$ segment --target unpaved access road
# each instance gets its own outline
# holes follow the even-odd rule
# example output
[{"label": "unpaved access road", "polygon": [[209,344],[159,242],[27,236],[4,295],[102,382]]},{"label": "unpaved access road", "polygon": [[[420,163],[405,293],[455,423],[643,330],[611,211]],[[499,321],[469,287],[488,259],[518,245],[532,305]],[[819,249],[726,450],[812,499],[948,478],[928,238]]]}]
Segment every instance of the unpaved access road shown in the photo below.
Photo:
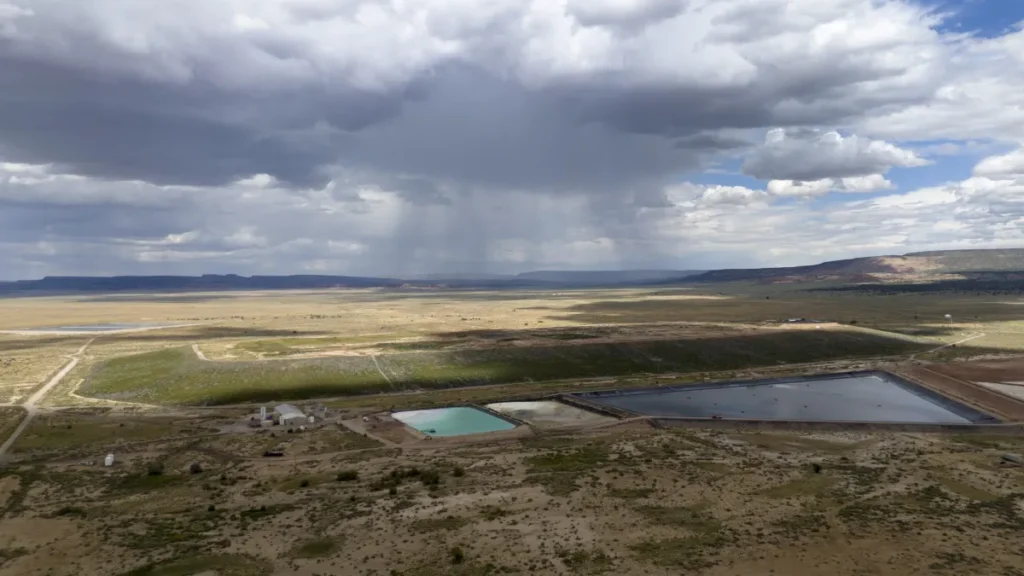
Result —
[{"label": "unpaved access road", "polygon": [[38,412],[36,406],[78,363],[82,355],[95,338],[87,342],[73,354],[69,358],[69,362],[42,387],[28,398],[22,405],[26,411],[26,416],[10,436],[0,447],[0,460],[4,457],[9,449],[28,426]]}]

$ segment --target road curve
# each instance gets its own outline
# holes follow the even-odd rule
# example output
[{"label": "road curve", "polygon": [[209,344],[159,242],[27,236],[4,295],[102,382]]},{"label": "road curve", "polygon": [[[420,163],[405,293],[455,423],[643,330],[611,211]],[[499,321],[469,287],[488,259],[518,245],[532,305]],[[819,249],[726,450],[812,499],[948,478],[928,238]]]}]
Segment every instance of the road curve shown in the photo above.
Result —
[{"label": "road curve", "polygon": [[28,398],[21,406],[26,409],[26,415],[20,424],[0,447],[0,458],[4,457],[9,449],[28,426],[38,411],[36,405],[77,365],[82,355],[95,338],[89,340],[70,357],[70,361],[42,387]]}]

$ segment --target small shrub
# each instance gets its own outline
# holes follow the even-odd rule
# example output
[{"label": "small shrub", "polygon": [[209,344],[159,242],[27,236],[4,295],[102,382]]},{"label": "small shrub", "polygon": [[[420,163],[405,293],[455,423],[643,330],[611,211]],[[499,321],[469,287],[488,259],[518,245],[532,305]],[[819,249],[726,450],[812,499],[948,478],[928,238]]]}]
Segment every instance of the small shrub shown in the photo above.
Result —
[{"label": "small shrub", "polygon": [[817,474],[820,474],[822,470],[822,466],[821,465],[817,463],[813,463],[812,466],[813,472]]},{"label": "small shrub", "polygon": [[397,495],[398,491],[396,486],[391,486],[388,491],[389,495],[393,496]]},{"label": "small shrub", "polygon": [[450,549],[451,563],[454,564],[460,564],[464,561],[465,557],[463,550],[457,546]]},{"label": "small shrub", "polygon": [[54,513],[55,516],[86,516],[86,511],[81,508],[70,506],[63,506]]},{"label": "small shrub", "polygon": [[433,470],[428,470],[420,474],[420,479],[423,484],[429,486],[435,486],[440,484],[440,475],[437,471]]},{"label": "small shrub", "polygon": [[339,481],[354,481],[358,479],[358,472],[355,470],[345,470],[338,473],[336,479]]},{"label": "small shrub", "polygon": [[198,462],[195,462],[190,465],[189,470],[191,474],[199,474],[203,472],[203,468],[202,467]]},{"label": "small shrub", "polygon": [[310,481],[307,479],[302,479],[299,485],[304,488],[309,486],[310,485]]},{"label": "small shrub", "polygon": [[164,466],[163,462],[156,461],[148,464],[147,467],[147,474],[150,476],[158,476],[163,474],[164,470]]},{"label": "small shrub", "polygon": [[464,468],[460,467],[455,467],[452,473],[453,477],[463,477],[465,474]]},{"label": "small shrub", "polygon": [[214,504],[210,504],[207,509],[209,512],[213,512],[216,511],[216,507]]}]

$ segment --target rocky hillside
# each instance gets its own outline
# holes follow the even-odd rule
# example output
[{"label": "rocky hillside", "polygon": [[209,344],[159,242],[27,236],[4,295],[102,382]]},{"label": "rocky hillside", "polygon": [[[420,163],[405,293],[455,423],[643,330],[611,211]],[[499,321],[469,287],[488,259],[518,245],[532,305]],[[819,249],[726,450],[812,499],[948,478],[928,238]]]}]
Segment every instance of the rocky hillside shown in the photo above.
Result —
[{"label": "rocky hillside", "polygon": [[1007,272],[1024,272],[1024,249],[1002,249],[998,250],[973,250],[922,252],[903,255],[870,257],[833,261],[814,265],[795,267],[748,269],[729,269],[713,271],[687,278],[686,281],[713,282],[751,281],[773,283],[828,281],[873,282],[926,280],[959,278],[980,279],[990,276],[1005,277]]}]

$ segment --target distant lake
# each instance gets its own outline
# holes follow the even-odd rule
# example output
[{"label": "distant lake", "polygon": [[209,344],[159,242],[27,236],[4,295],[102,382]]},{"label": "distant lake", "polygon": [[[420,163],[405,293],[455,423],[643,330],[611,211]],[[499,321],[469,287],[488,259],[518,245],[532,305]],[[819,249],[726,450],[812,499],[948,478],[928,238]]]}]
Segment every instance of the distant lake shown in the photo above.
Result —
[{"label": "distant lake", "polygon": [[156,324],[134,323],[112,323],[108,324],[71,325],[52,327],[44,327],[24,330],[27,331],[50,332],[104,332],[145,328],[154,328],[165,327],[165,325]]}]

